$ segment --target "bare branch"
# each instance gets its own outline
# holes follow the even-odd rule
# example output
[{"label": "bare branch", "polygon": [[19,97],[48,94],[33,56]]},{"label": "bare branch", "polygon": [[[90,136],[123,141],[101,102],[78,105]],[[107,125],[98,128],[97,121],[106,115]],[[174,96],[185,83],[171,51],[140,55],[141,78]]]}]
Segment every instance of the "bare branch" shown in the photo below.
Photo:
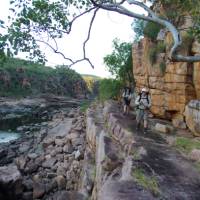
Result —
[{"label": "bare branch", "polygon": [[79,15],[77,15],[77,16],[73,18],[71,22],[69,22],[69,30],[65,32],[68,34],[71,32],[72,26],[75,21],[82,16],[90,12],[96,8],[97,7],[93,7],[89,9]]},{"label": "bare branch", "polygon": [[[69,61],[71,64],[67,65],[70,67],[73,65],[83,61],[87,61],[92,67],[93,69],[94,67],[94,66],[88,57],[86,57],[86,45],[90,38],[92,26],[95,18],[96,16],[96,14],[99,8],[96,8],[96,10],[94,12],[89,25],[88,34],[86,39],[83,44],[83,57],[84,58],[73,61],[71,58],[66,57],[62,52],[58,50],[58,46],[57,42],[55,38],[53,38],[54,44],[55,42],[55,47],[48,42],[50,40],[45,41],[41,38],[42,39],[38,39],[35,41],[42,43],[46,45],[51,49],[52,49],[54,53],[60,54],[64,59]],[[90,11],[94,9],[94,8],[90,10]],[[81,16],[83,15],[79,15],[79,17]]]},{"label": "bare branch", "polygon": [[96,16],[96,14],[98,10],[98,7],[94,12],[94,13],[89,26],[88,35],[86,39],[83,44],[83,48],[84,58],[86,57],[86,53],[85,49],[86,45],[90,38],[92,26],[95,18]]}]

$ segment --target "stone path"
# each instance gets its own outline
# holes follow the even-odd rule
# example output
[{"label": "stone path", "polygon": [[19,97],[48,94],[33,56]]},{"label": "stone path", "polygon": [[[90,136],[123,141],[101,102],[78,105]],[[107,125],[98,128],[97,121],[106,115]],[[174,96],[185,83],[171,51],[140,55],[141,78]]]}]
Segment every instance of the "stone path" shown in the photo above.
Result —
[{"label": "stone path", "polygon": [[[146,155],[142,157],[141,162],[148,164],[155,174],[158,180],[159,186],[160,191],[161,189],[161,194],[162,198],[167,199],[173,200],[177,199],[184,200],[200,200],[200,174],[194,167],[189,160],[185,158],[178,152],[167,144],[165,140],[157,133],[150,131],[146,134],[141,131],[136,131],[135,126],[136,128],[135,120],[131,120],[132,116],[127,117],[123,117],[120,115],[118,115],[119,121],[121,125],[128,129],[132,131],[134,140],[136,141],[137,148],[142,147],[146,150]],[[147,171],[150,170],[144,167],[142,167]]]},{"label": "stone path", "polygon": [[[146,135],[141,131],[136,132],[135,115],[123,116],[118,106],[111,104],[106,104],[104,108],[94,108],[93,113],[88,115],[93,116],[99,116],[98,113],[102,114],[105,120],[104,131],[96,131],[96,138],[91,134],[88,138],[95,138],[96,142],[88,140],[94,150],[95,147],[97,152],[98,152],[101,147],[101,155],[96,152],[96,168],[97,172],[95,180],[95,185],[96,195],[93,194],[91,199],[106,200],[152,200],[156,199],[163,200],[200,200],[200,174],[190,161],[185,158],[174,148],[169,146],[165,140],[160,134],[150,131]],[[134,175],[136,169],[142,170],[143,175],[149,180],[152,178],[156,180],[158,192],[154,193],[150,188],[142,186]],[[94,126],[89,123],[87,125],[89,128]],[[94,129],[98,130],[98,122]],[[127,154],[127,148],[130,153]],[[98,120],[99,117],[94,117]]]}]

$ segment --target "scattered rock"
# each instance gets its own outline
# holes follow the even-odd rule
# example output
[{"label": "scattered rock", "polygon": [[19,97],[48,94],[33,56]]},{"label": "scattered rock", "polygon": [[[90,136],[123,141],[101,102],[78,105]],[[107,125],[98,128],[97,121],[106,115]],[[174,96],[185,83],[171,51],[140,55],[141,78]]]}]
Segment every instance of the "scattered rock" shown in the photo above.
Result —
[{"label": "scattered rock", "polygon": [[43,197],[43,196],[45,193],[45,185],[41,183],[35,182],[34,181],[33,188],[33,199],[35,199]]},{"label": "scattered rock", "polygon": [[63,152],[68,153],[69,153],[69,154],[73,152],[74,148],[73,150],[73,147],[71,143],[67,144],[63,147]]},{"label": "scattered rock", "polygon": [[193,149],[189,155],[190,158],[195,161],[200,161],[200,149]]},{"label": "scattered rock", "polygon": [[57,161],[57,159],[55,158],[50,158],[48,159],[42,163],[42,167],[47,168],[51,168]]},{"label": "scattered rock", "polygon": [[58,189],[60,190],[65,189],[66,185],[66,181],[64,177],[61,175],[60,175],[55,178],[55,179],[57,183]]},{"label": "scattered rock", "polygon": [[155,126],[155,130],[159,132],[165,133],[169,133],[170,131],[170,130],[168,126],[163,124],[157,123]]},{"label": "scattered rock", "polygon": [[55,139],[55,143],[58,147],[59,146],[63,147],[64,146],[64,142],[63,139]]},{"label": "scattered rock", "polygon": [[21,174],[17,168],[17,166],[15,165],[10,165],[6,166],[0,167],[0,182],[1,190],[4,191],[4,195],[3,193],[5,199],[12,199],[12,197],[17,197],[21,195],[22,193],[23,188],[22,185],[22,178]]}]

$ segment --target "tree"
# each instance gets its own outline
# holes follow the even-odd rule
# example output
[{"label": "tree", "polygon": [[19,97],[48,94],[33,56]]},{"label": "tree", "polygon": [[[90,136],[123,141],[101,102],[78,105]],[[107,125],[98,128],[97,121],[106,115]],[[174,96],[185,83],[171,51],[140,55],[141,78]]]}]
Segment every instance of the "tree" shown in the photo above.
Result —
[{"label": "tree", "polygon": [[131,84],[133,84],[133,80],[132,63],[132,44],[130,43],[122,42],[121,43],[119,39],[114,39],[113,42],[113,49],[112,53],[104,57],[104,62],[106,65],[110,73],[115,76],[115,78],[123,82],[123,84],[126,84],[127,82]]},{"label": "tree", "polygon": [[[199,17],[200,9],[200,4],[199,0],[131,0],[63,0],[10,0],[11,6],[10,10],[14,12],[9,18],[11,22],[11,26],[7,26],[0,20],[0,27],[7,28],[7,34],[0,34],[0,54],[2,58],[6,54],[10,56],[17,54],[19,51],[28,52],[31,58],[36,58],[41,62],[45,62],[45,56],[41,51],[38,44],[40,43],[44,43],[56,53],[62,55],[67,61],[69,66],[81,61],[86,60],[93,66],[86,54],[86,45],[90,38],[91,30],[96,15],[99,9],[103,9],[125,15],[134,18],[141,19],[159,24],[162,26],[167,28],[172,34],[174,42],[168,57],[172,61],[176,61],[193,62],[200,61],[200,56],[185,56],[177,54],[177,49],[182,43],[181,37],[176,27],[171,23],[169,19],[158,15],[148,6],[150,2],[160,2],[164,4],[171,4],[178,3],[179,7],[182,7],[193,16],[194,22],[193,32],[198,36],[200,35],[200,21]],[[83,44],[83,57],[74,61],[66,56],[64,53],[59,50],[57,43],[57,39],[62,37],[70,33],[74,22],[80,17],[90,12],[93,12],[88,31],[88,35]],[[146,15],[139,14],[132,11],[134,6],[138,6],[146,11]]]}]

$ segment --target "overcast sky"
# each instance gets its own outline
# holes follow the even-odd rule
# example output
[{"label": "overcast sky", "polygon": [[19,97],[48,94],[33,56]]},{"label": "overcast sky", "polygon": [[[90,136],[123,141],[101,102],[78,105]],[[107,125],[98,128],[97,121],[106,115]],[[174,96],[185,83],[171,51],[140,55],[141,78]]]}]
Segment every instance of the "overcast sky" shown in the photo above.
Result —
[{"label": "overcast sky", "polygon": [[[92,69],[90,65],[86,62],[79,63],[72,67],[74,69],[78,72],[84,74],[92,74],[97,75],[103,77],[108,77],[109,73],[106,69],[103,63],[103,57],[108,54],[112,52],[112,40],[116,37],[123,41],[132,42],[134,37],[134,33],[131,28],[131,24],[133,21],[133,19],[116,13],[100,10],[97,15],[92,28],[91,37],[86,47],[87,55],[95,66],[95,69]],[[67,57],[76,58],[81,58],[82,54],[82,44],[87,36],[87,29],[92,15],[88,15],[81,18],[74,23],[71,34],[58,42],[60,49]],[[64,64],[65,60],[60,56],[53,53],[50,49],[43,47],[47,56],[48,61],[47,65],[53,66],[59,64]],[[0,13],[0,19],[6,19],[8,15],[9,7],[9,0],[1,0]]]}]

